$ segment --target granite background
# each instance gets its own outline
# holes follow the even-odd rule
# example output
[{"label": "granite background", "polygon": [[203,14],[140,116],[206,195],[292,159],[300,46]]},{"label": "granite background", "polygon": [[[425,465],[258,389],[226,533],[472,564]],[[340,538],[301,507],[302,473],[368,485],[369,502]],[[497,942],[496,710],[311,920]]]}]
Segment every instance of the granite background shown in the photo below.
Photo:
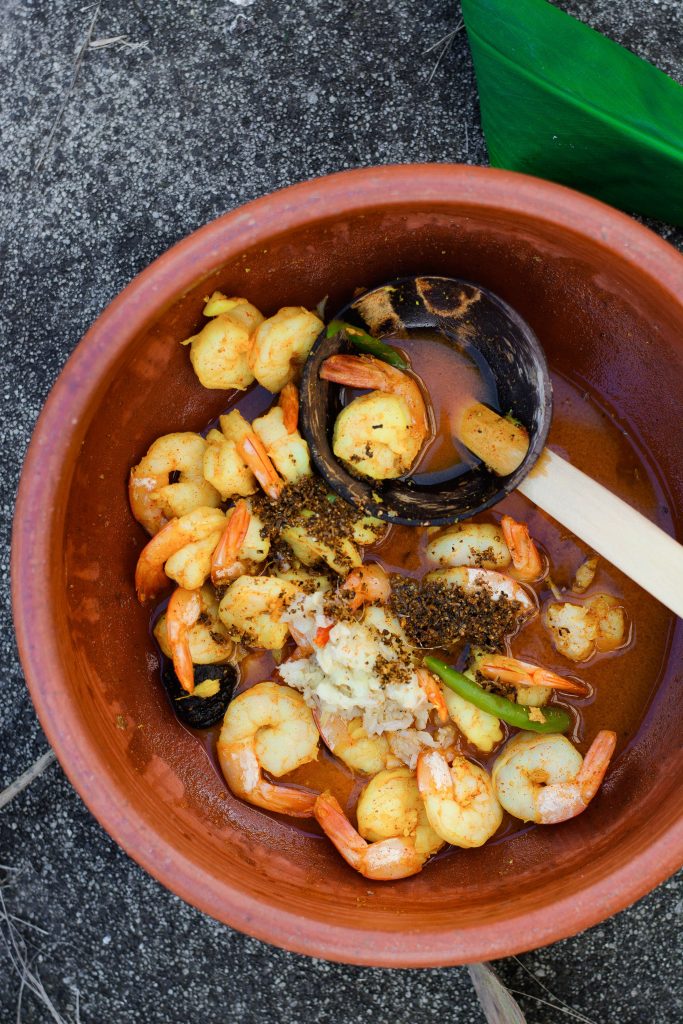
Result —
[{"label": "granite background", "polygon": [[[0,790],[47,750],[16,659],[8,596],[8,546],[14,493],[24,453],[42,403],[67,357],[94,317],[135,274],[181,237],[227,209],[289,183],[342,168],[377,163],[436,160],[487,163],[465,33],[459,32],[435,69],[441,48],[424,52],[459,24],[454,0],[299,0],[181,0],[152,3],[124,0],[85,6],[65,0],[4,0],[0,5],[0,80],[2,87],[0,168],[2,279],[0,362],[3,423],[1,622],[4,703],[0,723]],[[104,1024],[306,1021],[386,1024],[479,1023],[484,1019],[465,970],[385,971],[335,965],[288,954],[231,931],[182,903],[130,862],[92,818],[55,764],[0,813],[0,857],[6,910],[27,940],[55,1013],[25,992],[18,1012],[19,984],[6,942],[0,941],[0,1021],[40,1022],[59,1019]],[[570,1012],[552,1007],[548,990],[574,1008],[574,1019],[601,1022],[672,1024],[683,1019],[681,956],[683,878],[679,875],[630,909],[576,938],[496,964],[502,978],[514,990],[530,1024],[562,1021]],[[679,0],[567,0],[560,5],[683,81],[683,6]],[[683,232],[655,223],[654,228],[683,249]],[[91,41],[126,38],[80,52],[96,12]]]}]

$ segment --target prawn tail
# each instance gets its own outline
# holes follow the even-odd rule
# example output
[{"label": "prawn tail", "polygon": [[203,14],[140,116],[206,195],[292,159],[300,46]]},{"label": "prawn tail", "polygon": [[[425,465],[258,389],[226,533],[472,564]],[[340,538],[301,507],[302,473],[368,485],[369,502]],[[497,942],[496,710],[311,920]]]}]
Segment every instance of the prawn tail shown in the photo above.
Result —
[{"label": "prawn tail", "polygon": [[194,667],[187,637],[185,637],[180,642],[173,646],[172,650],[173,664],[175,673],[182,687],[188,694],[192,694],[194,690]]},{"label": "prawn tail", "polygon": [[539,790],[536,799],[537,808],[539,816],[538,821],[542,824],[556,824],[573,818],[585,810],[598,791],[610,762],[616,744],[617,734],[610,730],[601,730],[596,736],[584,759],[575,782],[547,786]]},{"label": "prawn tail", "polygon": [[171,648],[175,673],[183,689],[190,694],[194,692],[194,668],[189,641],[188,631],[197,621],[201,613],[201,603],[198,593],[178,587],[172,594],[167,610],[167,627],[169,644]]},{"label": "prawn tail", "polygon": [[281,391],[278,403],[283,413],[283,420],[284,426],[288,434],[292,434],[296,431],[298,423],[299,403],[298,389],[294,383],[290,382]]},{"label": "prawn tail", "polygon": [[315,802],[314,815],[323,830],[333,843],[339,852],[352,867],[360,869],[361,859],[368,847],[367,843],[352,826],[335,797],[328,791],[318,795]]},{"label": "prawn tail", "polygon": [[578,775],[578,779],[582,796],[587,804],[595,796],[602,782],[612,757],[617,742],[617,733],[611,730],[601,730],[597,734],[588,751]]},{"label": "prawn tail", "polygon": [[231,576],[231,571],[236,561],[238,553],[246,537],[250,524],[251,516],[246,501],[240,500],[236,505],[233,512],[228,521],[212,557],[211,570],[211,577],[214,585],[219,585]]},{"label": "prawn tail", "polygon": [[518,522],[508,515],[503,515],[501,525],[505,542],[509,549],[515,570],[522,581],[530,582],[540,578],[543,574],[543,560],[531,536],[528,528],[525,524]]},{"label": "prawn tail", "polygon": [[285,786],[278,786],[265,780],[256,754],[250,740],[244,740],[232,743],[224,743],[219,739],[217,749],[220,765],[230,790],[236,795],[252,804],[274,812],[286,814],[295,817],[313,817],[317,793]]},{"label": "prawn tail", "polygon": [[370,357],[347,355],[335,355],[327,358],[323,364],[320,373],[320,378],[337,383],[358,388],[385,391],[391,390],[391,374],[387,373],[387,367],[377,359]]},{"label": "prawn tail", "polygon": [[241,439],[237,444],[238,453],[251,470],[266,494],[275,501],[280,495],[284,485],[267,453],[263,444],[256,434],[252,432],[248,436]]},{"label": "prawn tail", "polygon": [[492,680],[517,687],[526,686],[539,686],[584,696],[588,693],[586,685],[576,680],[567,679],[549,670],[512,658],[501,655],[487,655],[478,663],[478,669],[481,674]]},{"label": "prawn tail", "polygon": [[309,818],[314,816],[314,808],[316,803],[317,793],[285,786],[279,786],[263,781],[258,788],[260,794],[262,798],[262,806],[272,811],[295,817]]},{"label": "prawn tail", "polygon": [[419,684],[430,704],[436,709],[440,723],[445,723],[449,721],[449,711],[443,693],[439,684],[433,675],[425,670],[421,669],[416,672]]},{"label": "prawn tail", "polygon": [[589,692],[587,687],[583,683],[563,677],[549,670],[543,669],[538,669],[533,673],[532,680],[533,685],[546,687],[564,692],[575,694],[579,696],[584,696]]}]

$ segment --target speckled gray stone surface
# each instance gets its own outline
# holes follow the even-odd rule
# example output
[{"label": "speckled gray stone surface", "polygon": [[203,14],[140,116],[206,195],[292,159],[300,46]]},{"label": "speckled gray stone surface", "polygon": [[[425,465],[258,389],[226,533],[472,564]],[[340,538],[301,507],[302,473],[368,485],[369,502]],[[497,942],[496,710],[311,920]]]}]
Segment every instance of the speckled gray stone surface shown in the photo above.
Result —
[{"label": "speckled gray stone surface", "polygon": [[[46,749],[16,660],[7,595],[9,530],[15,484],[35,418],[60,368],[89,323],[132,276],[180,237],[227,209],[290,182],[350,166],[384,162],[439,160],[487,162],[465,34],[457,35],[430,83],[437,52],[420,55],[459,21],[455,0],[291,0],[204,0],[158,3],[130,0],[104,2],[92,34],[95,40],[124,35],[139,47],[117,44],[86,51],[72,92],[68,94],[76,59],[95,9],[62,0],[3,0],[0,11],[1,132],[2,357],[0,361],[4,415],[2,530],[2,616],[3,711],[0,721],[0,789],[19,775]],[[189,1021],[251,1024],[308,1021],[386,1024],[484,1021],[464,970],[376,971],[317,962],[279,951],[224,928],[173,897],[129,860],[98,826],[55,764],[0,814],[0,861],[16,869],[3,892],[9,912],[48,933],[14,922],[25,933],[47,992],[64,1018],[96,1024],[184,1024]],[[594,1022],[672,1024],[683,1019],[681,963],[683,879],[666,883],[634,907],[576,938],[497,966],[533,1023],[561,1021],[566,1015],[548,1005],[548,989]],[[574,0],[560,4],[680,79],[683,65],[683,8],[679,0]],[[0,940],[0,1022],[15,1021],[19,987],[6,946]],[[55,1018],[25,991],[20,1019],[35,1024]],[[683,246],[683,232],[653,225],[676,245]],[[46,151],[48,136],[65,97],[64,114]]]}]

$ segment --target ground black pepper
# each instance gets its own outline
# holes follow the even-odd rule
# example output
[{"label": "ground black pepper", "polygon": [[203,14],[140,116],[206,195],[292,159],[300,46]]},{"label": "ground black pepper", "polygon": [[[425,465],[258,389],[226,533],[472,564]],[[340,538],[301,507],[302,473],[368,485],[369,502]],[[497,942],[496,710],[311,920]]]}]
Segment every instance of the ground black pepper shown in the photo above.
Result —
[{"label": "ground black pepper", "polygon": [[279,559],[287,558],[282,550],[282,542],[278,543],[281,532],[288,527],[302,527],[311,538],[330,547],[339,557],[340,563],[346,559],[340,544],[345,540],[352,540],[354,527],[364,514],[338,496],[331,493],[321,478],[311,475],[283,488],[280,497],[274,501],[265,495],[257,495],[252,500],[253,511],[263,522],[262,536],[269,538]]},{"label": "ground black pepper", "polygon": [[392,576],[392,590],[390,605],[410,640],[418,646],[431,649],[448,648],[460,641],[465,641],[489,651],[503,650],[505,637],[515,633],[520,623],[521,604],[502,595],[495,600],[489,588],[483,587],[470,593],[458,587],[437,580],[421,582],[398,576]]}]

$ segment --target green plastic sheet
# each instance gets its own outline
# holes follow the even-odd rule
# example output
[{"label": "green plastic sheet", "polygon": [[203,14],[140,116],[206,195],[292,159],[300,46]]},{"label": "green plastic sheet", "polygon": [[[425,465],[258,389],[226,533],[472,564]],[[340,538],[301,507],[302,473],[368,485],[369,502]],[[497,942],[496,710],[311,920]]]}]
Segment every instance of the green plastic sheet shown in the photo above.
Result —
[{"label": "green plastic sheet", "polygon": [[474,61],[479,92],[483,128],[492,165],[523,172],[564,183],[624,209],[683,225],[683,88],[657,68],[543,0],[462,0],[462,10]]}]

